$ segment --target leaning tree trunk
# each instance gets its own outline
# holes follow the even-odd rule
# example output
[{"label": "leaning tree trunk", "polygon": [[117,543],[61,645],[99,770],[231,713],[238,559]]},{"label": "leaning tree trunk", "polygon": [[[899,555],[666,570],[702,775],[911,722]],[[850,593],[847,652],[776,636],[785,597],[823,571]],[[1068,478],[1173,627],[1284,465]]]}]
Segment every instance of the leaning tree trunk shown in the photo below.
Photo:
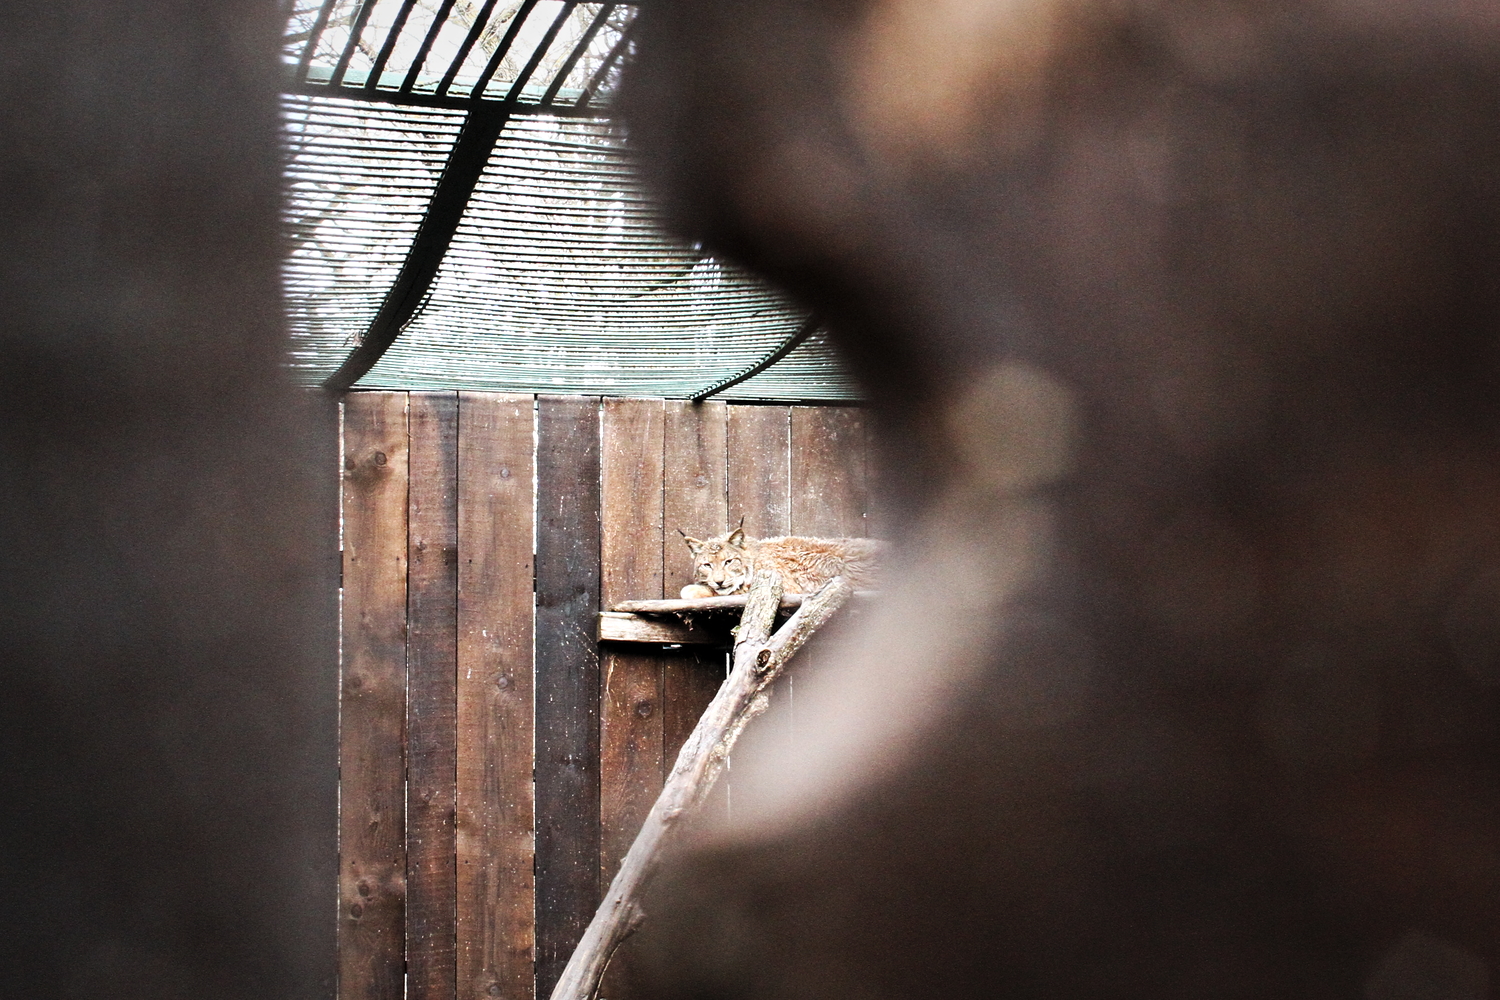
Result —
[{"label": "leaning tree trunk", "polygon": [[794,653],[837,611],[853,592],[845,577],[837,577],[804,601],[790,619],[772,636],[771,628],[781,602],[782,582],[776,573],[756,573],[736,638],[731,672],[682,747],[672,771],[552,993],[551,1000],[593,1000],[609,960],[618,947],[641,922],[640,895],[659,866],[664,846],[680,821],[700,805],[712,789],[734,745],[747,723],[768,706],[768,689]]}]

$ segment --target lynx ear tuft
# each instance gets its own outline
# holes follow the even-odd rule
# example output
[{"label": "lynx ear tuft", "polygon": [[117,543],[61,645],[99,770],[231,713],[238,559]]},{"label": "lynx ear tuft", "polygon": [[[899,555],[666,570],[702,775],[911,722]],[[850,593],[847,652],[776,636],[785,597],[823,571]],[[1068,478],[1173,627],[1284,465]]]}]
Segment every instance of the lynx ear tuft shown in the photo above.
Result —
[{"label": "lynx ear tuft", "polygon": [[700,552],[703,546],[703,541],[689,536],[679,527],[677,530],[683,537],[686,544],[692,553],[696,555]]},{"label": "lynx ear tuft", "polygon": [[727,543],[736,546],[743,545],[745,537],[743,529],[743,515],[738,525],[727,537]]}]

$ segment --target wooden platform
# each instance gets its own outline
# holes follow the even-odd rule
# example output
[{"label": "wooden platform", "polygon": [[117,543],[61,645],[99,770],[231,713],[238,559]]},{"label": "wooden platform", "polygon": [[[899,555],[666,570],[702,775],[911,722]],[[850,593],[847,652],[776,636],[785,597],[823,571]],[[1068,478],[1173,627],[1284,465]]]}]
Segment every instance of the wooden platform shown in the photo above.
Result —
[{"label": "wooden platform", "polygon": [[730,645],[732,621],[718,622],[699,621],[685,622],[680,620],[655,618],[633,613],[608,611],[598,614],[598,641],[673,646],[703,646],[726,647]]},{"label": "wooden platform", "polygon": [[[602,642],[613,642],[681,646],[695,645],[727,648],[731,642],[731,631],[746,603],[746,595],[732,595],[713,598],[634,600],[620,602],[598,615],[598,639]],[[787,594],[782,597],[780,608],[782,613],[789,613],[802,605],[803,594]],[[856,592],[855,600],[863,601],[875,596],[873,591]]]}]

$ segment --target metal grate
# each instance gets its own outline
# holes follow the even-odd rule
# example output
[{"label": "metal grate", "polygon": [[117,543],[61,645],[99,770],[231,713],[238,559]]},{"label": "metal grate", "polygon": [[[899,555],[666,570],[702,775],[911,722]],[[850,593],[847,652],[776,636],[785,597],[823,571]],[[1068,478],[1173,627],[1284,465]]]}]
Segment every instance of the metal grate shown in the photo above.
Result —
[{"label": "metal grate", "polygon": [[284,273],[293,343],[290,364],[299,380],[339,388],[447,388],[690,397],[721,391],[726,398],[822,401],[859,398],[833,352],[802,311],[756,279],[666,235],[617,134],[604,117],[629,45],[634,6],[569,0],[292,0],[285,41],[289,257]]},{"label": "metal grate", "polygon": [[[357,385],[368,388],[450,387],[620,395],[688,396],[752,366],[780,345],[805,322],[807,314],[753,278],[663,234],[654,207],[638,190],[630,163],[609,123],[532,117],[510,122],[496,145],[424,305],[375,367]],[[849,399],[855,393],[821,341],[804,345],[770,371],[735,387],[734,398]]]},{"label": "metal grate", "polygon": [[295,0],[282,49],[291,91],[303,94],[326,94],[413,105],[463,109],[481,102],[502,102],[515,114],[594,116],[613,90],[628,43],[634,7],[612,3],[580,3],[573,0]]},{"label": "metal grate", "polygon": [[284,269],[285,292],[292,335],[291,366],[309,381],[320,381],[348,352],[365,332],[406,257],[463,118],[460,114],[289,96],[283,102],[287,189],[285,224],[290,246]]},{"label": "metal grate", "polygon": [[746,380],[716,394],[716,398],[749,401],[773,400],[819,402],[849,402],[861,399],[859,388],[850,380],[843,362],[821,331],[814,334],[773,366]]}]

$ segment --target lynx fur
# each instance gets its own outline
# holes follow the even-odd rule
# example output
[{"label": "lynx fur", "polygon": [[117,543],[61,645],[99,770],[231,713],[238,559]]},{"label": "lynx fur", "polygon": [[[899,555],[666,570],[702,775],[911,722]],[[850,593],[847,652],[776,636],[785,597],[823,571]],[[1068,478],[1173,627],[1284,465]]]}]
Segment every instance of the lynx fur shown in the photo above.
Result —
[{"label": "lynx fur", "polygon": [[747,538],[741,526],[726,534],[703,540],[683,535],[695,561],[695,582],[684,587],[681,592],[683,598],[690,599],[744,593],[748,590],[756,570],[771,570],[780,574],[787,592],[811,594],[837,575],[847,576],[856,589],[871,589],[874,585],[881,542],[864,538],[775,537],[762,539]]}]

